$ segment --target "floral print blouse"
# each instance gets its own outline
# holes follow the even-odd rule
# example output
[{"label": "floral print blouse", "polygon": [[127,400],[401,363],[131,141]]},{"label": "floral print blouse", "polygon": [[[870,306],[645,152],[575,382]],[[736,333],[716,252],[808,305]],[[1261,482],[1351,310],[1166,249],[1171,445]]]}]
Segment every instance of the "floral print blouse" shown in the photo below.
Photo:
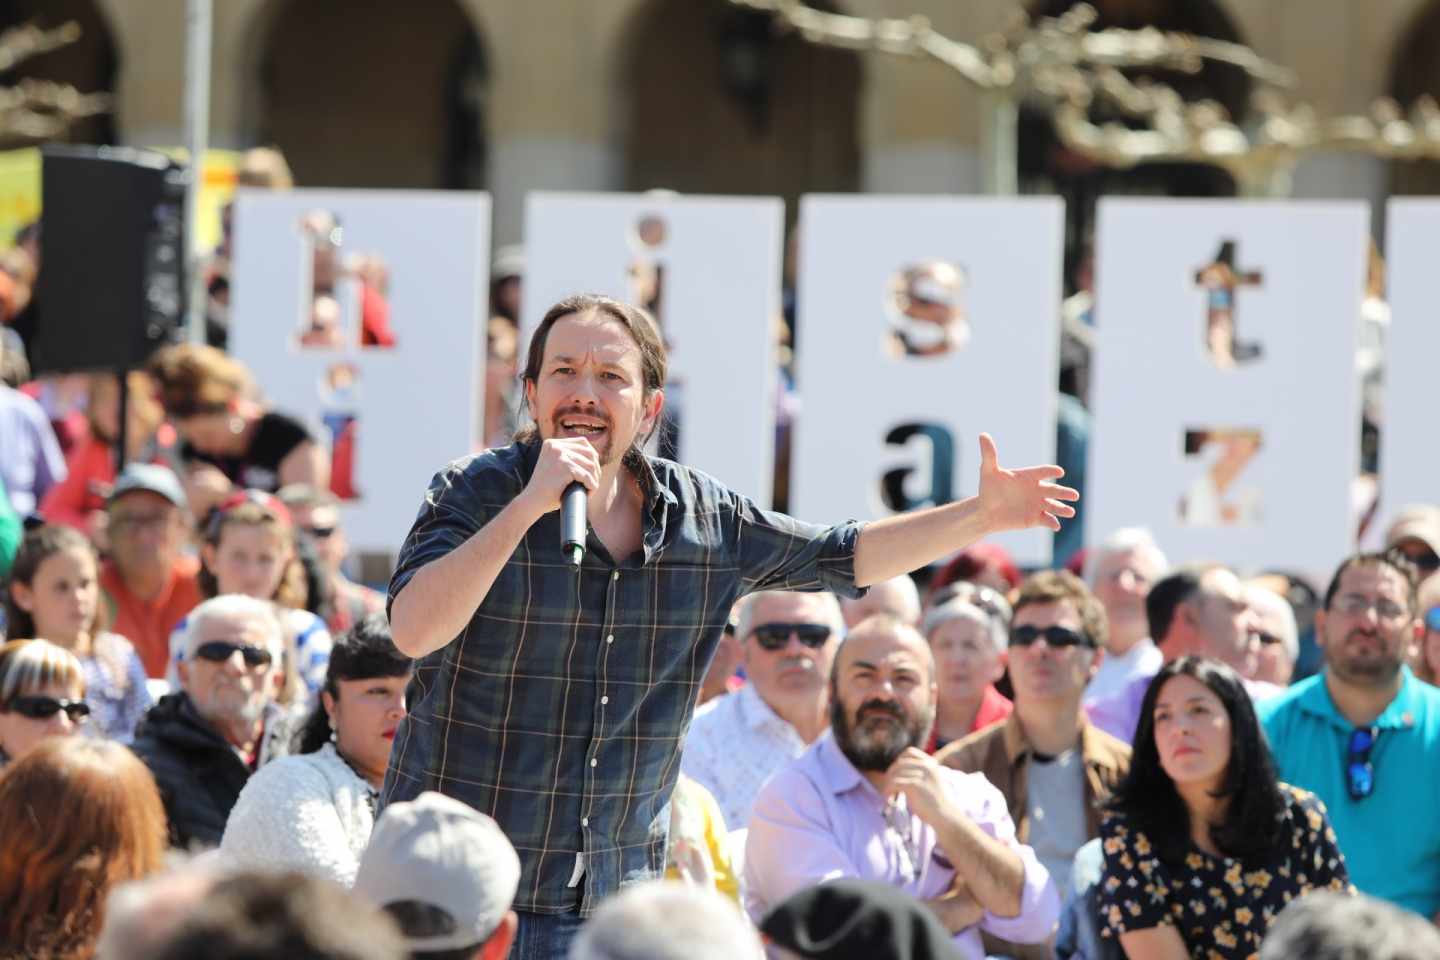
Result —
[{"label": "floral print blouse", "polygon": [[1213,857],[1193,847],[1179,870],[1161,861],[1145,833],[1131,826],[1123,813],[1111,812],[1102,819],[1100,831],[1104,854],[1104,868],[1098,893],[1103,936],[1107,938],[1168,924],[1176,928],[1194,960],[1248,960],[1258,957],[1261,941],[1278,913],[1292,900],[1316,888],[1353,893],[1343,857],[1321,801],[1308,792],[1281,783],[1287,805],[1278,830],[1284,841],[1269,862],[1245,865],[1239,860]]}]

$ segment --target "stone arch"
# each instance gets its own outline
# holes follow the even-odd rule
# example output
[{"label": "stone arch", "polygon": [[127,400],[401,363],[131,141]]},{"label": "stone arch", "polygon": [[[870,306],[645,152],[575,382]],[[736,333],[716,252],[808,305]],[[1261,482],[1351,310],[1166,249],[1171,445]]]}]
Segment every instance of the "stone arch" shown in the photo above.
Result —
[{"label": "stone arch", "polygon": [[[779,32],[770,14],[741,9],[725,0],[646,0],[632,10],[617,55],[615,96],[622,186],[632,190],[662,188],[694,193],[738,193],[782,196],[794,213],[794,201],[805,192],[851,191],[860,188],[863,54],[814,45],[793,34]],[[665,117],[663,124],[646,124],[647,116]]]},{"label": "stone arch", "polygon": [[[57,27],[69,21],[78,23],[82,33],[75,43],[27,59],[11,70],[0,73],[0,87],[27,78],[41,79],[72,85],[83,93],[114,93],[120,62],[118,45],[109,20],[94,0],[12,0],[0,8],[0,32],[32,22],[42,27]],[[77,143],[114,144],[118,139],[114,109],[108,113],[79,120],[55,140]]]},{"label": "stone arch", "polygon": [[483,28],[472,3],[465,0],[414,0],[406,4],[404,29],[396,29],[395,6],[387,0],[266,0],[247,24],[243,71],[248,81],[240,112],[247,141],[278,145],[285,153],[301,186],[482,189],[487,179],[486,96],[490,59]]}]

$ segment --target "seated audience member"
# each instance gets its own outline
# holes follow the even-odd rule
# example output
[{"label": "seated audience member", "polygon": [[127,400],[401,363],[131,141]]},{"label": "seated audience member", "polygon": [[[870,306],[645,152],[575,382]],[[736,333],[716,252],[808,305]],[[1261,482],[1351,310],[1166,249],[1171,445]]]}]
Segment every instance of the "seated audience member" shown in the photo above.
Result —
[{"label": "seated audience member", "polygon": [[[1080,846],[1099,834],[1099,810],[1129,767],[1130,747],[1089,724],[1080,702],[1104,652],[1106,623],[1104,608],[1079,579],[1067,572],[1046,571],[1024,582],[1016,599],[1009,651],[1010,674],[1015,696],[1015,710],[1004,723],[968,737],[937,754],[937,761],[962,772],[983,774],[1004,796],[1018,841],[1031,847],[1061,891],[1069,891],[1071,865]],[[993,942],[986,938],[986,950],[993,955],[1045,958],[1046,949]]]},{"label": "seated audience member", "polygon": [[931,654],[919,631],[881,615],[858,626],[838,650],[831,688],[832,730],[795,761],[775,774],[760,792],[748,832],[744,866],[746,907],[756,921],[796,892],[814,884],[845,877],[881,881],[924,900],[954,937],[962,957],[982,958],[981,931],[1018,943],[1042,943],[1053,931],[1060,907],[1055,885],[1031,849],[1019,843],[1002,794],[979,774],[964,774],[943,766],[922,750],[934,720],[936,691]]},{"label": "seated audience member", "polygon": [[351,581],[344,573],[343,566],[349,553],[349,546],[341,520],[340,501],[332,493],[304,485],[295,485],[280,489],[277,497],[288,508],[298,537],[310,543],[328,581],[331,600],[331,610],[327,618],[327,625],[334,635],[349,629],[367,615],[385,611],[385,594]]},{"label": "seated audience member", "polygon": [[[40,513],[48,523],[64,524],[80,530],[103,544],[106,501],[116,478],[115,449],[119,437],[119,381],[114,373],[99,373],[89,376],[87,416],[89,431],[67,452],[67,478],[49,490],[40,504]],[[164,422],[164,411],[156,395],[156,384],[142,371],[131,371],[127,376],[127,399],[126,462],[168,463],[178,441],[173,428]]]},{"label": "seated audience member", "polygon": [[0,769],[4,769],[25,756],[46,739],[73,735],[88,719],[91,709],[85,701],[84,669],[72,653],[43,640],[15,640],[0,646]]},{"label": "seated audience member", "polygon": [[658,881],[630,886],[600,905],[593,917],[583,926],[570,947],[568,960],[760,960],[764,956],[758,937],[733,903],[711,891],[667,881]]},{"label": "seated audience member", "polygon": [[300,420],[265,408],[255,400],[250,373],[244,366],[214,347],[185,343],[161,349],[150,362],[150,371],[160,385],[161,400],[183,441],[182,456],[187,464],[187,481],[197,518],[202,518],[235,487],[275,492],[284,485],[304,483],[319,489],[329,489],[329,455]]},{"label": "seated audience member", "polygon": [[161,867],[165,850],[165,817],[153,779],[142,764],[121,745],[89,738],[48,740],[9,767],[0,781],[0,883],[0,957],[62,958],[91,956],[104,919],[106,900],[114,886],[147,876]]},{"label": "seated audience member", "polygon": [[424,792],[414,801],[389,804],[377,821],[374,834],[361,859],[354,887],[356,895],[386,912],[398,923],[413,960],[502,960],[508,955],[519,921],[512,907],[520,876],[519,857],[495,821],[460,802],[434,792]]},{"label": "seated audience member", "polygon": [[1120,784],[1099,827],[1105,857],[1098,898],[1106,937],[1117,938],[1129,957],[1249,958],[1257,952],[1274,917],[1290,900],[1314,889],[1350,890],[1346,866],[1319,798],[1278,780],[1254,708],[1237,672],[1216,660],[1187,656],[1167,663],[1152,682],[1144,700],[1129,774]]},{"label": "seated audience member", "polygon": [[933,577],[929,585],[931,597],[950,584],[963,581],[986,586],[1003,594],[1007,594],[1021,583],[1021,575],[1010,554],[1004,547],[986,541],[982,541],[962,550]]},{"label": "seated audience member", "polygon": [[729,693],[736,692],[744,685],[744,678],[736,673],[743,661],[743,647],[735,632],[737,624],[740,601],[732,609],[719,641],[714,655],[702,681],[698,697],[697,708]]},{"label": "seated audience member", "polygon": [[844,629],[839,605],[833,594],[767,591],[741,599],[736,634],[741,639],[747,682],[739,691],[716,700],[697,711],[685,741],[681,771],[707,789],[718,802],[728,829],[742,829],[749,823],[752,806],[761,787],[774,772],[805,751],[828,726],[828,690],[834,653]]},{"label": "seated audience member", "polygon": [[1416,676],[1433,686],[1440,685],[1440,573],[1430,575],[1421,583],[1417,592],[1418,600],[1417,608],[1416,639],[1410,658]]},{"label": "seated audience member", "polygon": [[1440,913],[1440,825],[1433,816],[1417,814],[1437,796],[1436,758],[1440,756],[1440,690],[1418,681],[1403,662],[1415,635],[1414,568],[1399,555],[1362,554],[1346,558],[1332,578],[1316,618],[1317,639],[1326,659],[1323,672],[1293,686],[1283,696],[1259,705],[1260,714],[1282,778],[1314,793],[1327,805],[1354,884],[1362,891],[1433,919]]},{"label": "seated audience member", "polygon": [[1157,673],[1164,660],[1152,637],[1146,611],[1146,597],[1152,585],[1167,572],[1168,562],[1149,531],[1143,528],[1124,528],[1114,532],[1086,558],[1089,586],[1105,608],[1108,636],[1104,658],[1086,694],[1087,702],[1111,696],[1142,677],[1147,681]]},{"label": "seated audience member", "polygon": [[678,778],[671,800],[671,820],[665,878],[714,889],[739,904],[739,884],[727,827],[717,802],[707,789],[682,773]]},{"label": "seated audience member", "polygon": [[43,638],[74,653],[80,663],[85,677],[85,701],[91,709],[91,729],[101,735],[127,744],[132,740],[136,725],[151,704],[143,665],[128,639],[102,629],[97,573],[98,561],[93,545],[77,530],[64,526],[44,526],[28,532],[17,555],[5,601],[6,635],[12,639]]},{"label": "seated audience member", "polygon": [[938,693],[936,721],[926,751],[932,753],[950,743],[1005,720],[1014,706],[995,686],[1005,672],[1011,608],[1005,598],[992,589],[961,580],[936,596],[948,598],[927,612],[921,629],[928,640],[935,664]]},{"label": "seated audience member", "polygon": [[1299,637],[1293,609],[1285,598],[1262,586],[1248,584],[1246,588],[1248,602],[1256,617],[1259,642],[1254,679],[1284,688],[1291,683],[1299,653]]},{"label": "seated audience member", "polygon": [[190,861],[156,873],[147,878],[118,886],[111,894],[105,907],[105,919],[96,948],[96,957],[102,960],[152,960],[161,947],[170,941],[180,926],[207,898],[221,875],[213,864]]},{"label": "seated audience member", "polygon": [[271,604],[248,596],[226,595],[203,602],[189,618],[184,641],[185,656],[178,668],[180,691],[162,697],[141,722],[132,748],[150,768],[160,788],[170,826],[172,843],[181,848],[218,845],[234,804],[249,777],[267,761],[285,753],[291,731],[276,700],[285,677],[282,669],[283,633]]},{"label": "seated audience member", "polygon": [[1413,564],[1419,577],[1426,577],[1440,570],[1440,505],[1428,504],[1418,504],[1405,507],[1398,512],[1385,537],[1385,549],[1399,551]]},{"label": "seated audience member", "polygon": [[[205,528],[199,585],[205,598],[234,593],[274,602],[285,631],[285,651],[308,696],[313,698],[323,686],[333,641],[322,619],[305,609],[304,574],[295,550],[294,532],[288,510],[275,496],[253,490],[233,494],[212,513]],[[182,620],[170,637],[172,667],[181,661],[187,622]],[[306,698],[296,691],[287,690],[280,700],[287,704]]]},{"label": "seated audience member", "polygon": [[255,872],[234,874],[217,882],[203,904],[188,918],[154,956],[154,960],[374,960],[404,960],[406,954],[401,937],[391,920],[329,881],[302,873]]},{"label": "seated audience member", "polygon": [[864,596],[859,598],[841,598],[840,603],[846,629],[854,626],[873,614],[886,613],[913,626],[919,626],[922,611],[918,589],[913,579],[907,575],[902,575],[870,586]]},{"label": "seated audience member", "polygon": [[871,881],[837,879],[802,890],[774,908],[760,923],[760,930],[787,960],[791,957],[836,960],[863,958],[870,960],[944,960],[958,955],[950,934],[933,913],[913,897],[890,885]]},{"label": "seated audience member", "polygon": [[1374,897],[1317,891],[1294,901],[1280,913],[1260,948],[1259,960],[1434,960],[1440,957],[1440,931],[1424,918]]},{"label": "seated audience member", "polygon": [[197,582],[199,561],[183,553],[188,534],[188,503],[177,476],[166,467],[148,464],[129,464],[118,477],[107,502],[107,536],[110,552],[100,570],[100,582],[112,629],[132,642],[150,679],[166,677],[171,630],[203,599]]},{"label": "seated audience member", "polygon": [[51,488],[66,478],[65,460],[49,418],[36,400],[5,384],[0,384],[0,476],[15,511],[23,518],[35,513],[40,502]]},{"label": "seated audience member", "polygon": [[244,786],[229,817],[220,847],[228,860],[248,868],[294,869],[321,875],[347,886],[353,883],[358,862],[374,827],[374,809],[383,782],[395,731],[405,711],[405,691],[414,663],[395,649],[384,614],[370,614],[340,639],[333,650],[320,699],[298,736],[292,755],[279,759],[256,772]]},{"label": "seated audience member", "polygon": [[[1259,629],[1255,612],[1251,609],[1244,586],[1231,571],[1221,566],[1178,570],[1157,581],[1146,596],[1146,609],[1150,630],[1166,663],[1183,656],[1207,656],[1230,665],[1240,676],[1251,698],[1257,701],[1281,692],[1279,686],[1249,679],[1255,668]],[[1137,677],[1116,694],[1086,703],[1091,722],[1122,741],[1131,743],[1140,718],[1139,711],[1150,684],[1145,677]]]}]

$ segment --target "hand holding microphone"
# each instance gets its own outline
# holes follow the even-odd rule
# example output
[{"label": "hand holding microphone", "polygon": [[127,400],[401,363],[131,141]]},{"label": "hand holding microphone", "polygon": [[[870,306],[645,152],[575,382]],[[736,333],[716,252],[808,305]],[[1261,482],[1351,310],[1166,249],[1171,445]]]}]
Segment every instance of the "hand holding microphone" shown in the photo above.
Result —
[{"label": "hand holding microphone", "polygon": [[544,440],[539,457],[525,493],[539,502],[539,513],[561,509],[562,550],[568,562],[578,567],[583,558],[588,523],[587,508],[587,493],[598,486],[600,477],[599,455],[589,441],[579,436]]}]

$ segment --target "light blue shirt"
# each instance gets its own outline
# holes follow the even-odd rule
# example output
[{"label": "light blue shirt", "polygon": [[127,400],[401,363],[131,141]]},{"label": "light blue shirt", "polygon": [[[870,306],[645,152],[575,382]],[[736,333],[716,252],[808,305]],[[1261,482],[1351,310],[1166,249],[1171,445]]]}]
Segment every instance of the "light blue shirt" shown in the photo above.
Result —
[{"label": "light blue shirt", "polygon": [[1421,682],[1405,666],[1400,692],[1375,722],[1380,732],[1370,755],[1375,783],[1371,796],[1355,801],[1348,792],[1346,769],[1348,745],[1354,726],[1337,711],[1324,680],[1328,671],[1295,684],[1287,693],[1256,705],[1271,745],[1281,780],[1315,793],[1326,805],[1353,883],[1359,890],[1431,918],[1440,910],[1440,781],[1440,690]]}]

